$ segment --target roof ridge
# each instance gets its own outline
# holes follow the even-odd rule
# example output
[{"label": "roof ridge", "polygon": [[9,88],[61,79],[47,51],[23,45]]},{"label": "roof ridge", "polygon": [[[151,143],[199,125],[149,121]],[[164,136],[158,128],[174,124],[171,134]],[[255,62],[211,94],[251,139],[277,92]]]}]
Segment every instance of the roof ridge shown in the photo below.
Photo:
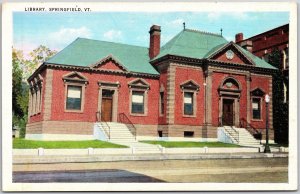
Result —
[{"label": "roof ridge", "polygon": [[148,49],[148,47],[135,45],[132,45],[124,43],[114,42],[101,40],[86,38],[84,38],[78,37],[75,41],[79,39],[84,39],[92,41],[103,42],[114,44],[122,45],[127,46],[138,47],[146,49]]},{"label": "roof ridge", "polygon": [[[172,50],[175,44],[176,45],[177,42],[177,43],[181,36],[182,36],[184,30],[182,30],[178,35],[174,36],[174,38],[177,37],[175,40],[174,44],[170,47],[170,53]],[[178,37],[177,37],[178,36]]]},{"label": "roof ridge", "polygon": [[192,29],[184,29],[184,31],[194,32],[204,34],[212,35],[220,37],[224,37],[220,34],[215,33],[204,31]]}]

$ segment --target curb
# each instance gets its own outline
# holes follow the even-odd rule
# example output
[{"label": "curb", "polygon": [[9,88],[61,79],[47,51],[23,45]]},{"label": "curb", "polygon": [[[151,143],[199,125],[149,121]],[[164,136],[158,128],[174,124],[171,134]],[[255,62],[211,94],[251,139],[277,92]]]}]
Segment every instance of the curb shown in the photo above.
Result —
[{"label": "curb", "polygon": [[212,154],[205,154],[147,154],[119,155],[96,155],[74,156],[69,156],[71,155],[65,156],[13,156],[13,164],[39,164],[62,163],[79,163],[102,162],[127,161],[144,161],[148,160],[152,161],[159,160],[198,160],[221,159],[246,159],[269,158],[287,158],[289,154],[285,153],[232,153]]}]

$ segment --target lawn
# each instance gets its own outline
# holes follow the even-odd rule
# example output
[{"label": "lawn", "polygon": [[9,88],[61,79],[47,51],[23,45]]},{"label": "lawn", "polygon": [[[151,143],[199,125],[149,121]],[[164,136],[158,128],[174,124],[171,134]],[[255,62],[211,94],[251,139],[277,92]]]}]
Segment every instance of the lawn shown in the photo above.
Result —
[{"label": "lawn", "polygon": [[34,149],[38,148],[53,149],[74,149],[79,148],[77,149],[84,148],[90,148],[88,147],[95,148],[126,148],[126,146],[111,143],[98,140],[80,141],[37,141],[21,139],[13,139],[13,148],[16,149]]},{"label": "lawn", "polygon": [[174,141],[143,141],[141,142],[152,144],[159,144],[164,147],[171,148],[189,147],[241,147],[238,145],[225,143],[219,142],[192,142]]}]

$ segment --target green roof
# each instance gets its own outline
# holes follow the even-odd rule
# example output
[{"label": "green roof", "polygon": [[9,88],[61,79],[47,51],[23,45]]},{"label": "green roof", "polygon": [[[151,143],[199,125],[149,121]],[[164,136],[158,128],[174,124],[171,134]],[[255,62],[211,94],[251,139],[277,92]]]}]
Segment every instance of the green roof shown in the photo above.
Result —
[{"label": "green roof", "polygon": [[162,47],[161,50],[160,54],[153,59],[156,59],[169,54],[172,55],[182,56],[187,57],[200,59],[205,58],[205,57],[212,49],[221,45],[221,46],[227,43],[228,43],[228,41],[220,35],[204,32],[193,30],[186,29],[182,31]]},{"label": "green roof", "polygon": [[[64,49],[48,60],[46,63],[52,63],[66,65],[70,65],[87,67],[96,63],[107,56],[111,56],[123,65],[128,71],[133,72],[152,74],[158,75],[159,74],[150,63],[150,60],[147,47],[143,47],[124,44],[82,38],[78,38]],[[225,38],[218,34],[216,34],[187,29],[184,29],[162,47],[161,47],[159,55],[152,59],[151,61],[167,55],[173,55],[198,59],[208,58],[220,49],[231,43],[226,40]],[[256,67],[272,69],[276,69],[276,68],[236,44],[232,43],[239,48],[240,51],[254,62]]]},{"label": "green roof", "polygon": [[268,63],[260,58],[254,55],[250,52],[243,48],[238,45],[236,45],[240,48],[238,49],[241,49],[244,54],[254,62],[256,67],[265,68],[272,69],[276,70],[277,68]]},{"label": "green roof", "polygon": [[132,72],[135,72],[151,74],[159,74],[149,62],[148,48],[117,43],[95,40],[88,39],[82,38],[78,38],[64,49],[48,60],[46,63],[53,63],[57,64],[68,65],[81,66],[86,67],[93,64],[110,55],[111,55],[118,61],[128,70]]},{"label": "green roof", "polygon": [[[225,38],[218,34],[209,33],[195,30],[185,29],[178,34],[161,48],[160,54],[151,60],[154,60],[169,54],[169,55],[173,55],[193,58],[200,59],[207,58],[211,55],[230,43]],[[239,46],[240,45],[235,44],[240,50],[243,54],[249,58],[254,62],[256,67],[272,69],[277,69],[271,65],[248,51]]]}]

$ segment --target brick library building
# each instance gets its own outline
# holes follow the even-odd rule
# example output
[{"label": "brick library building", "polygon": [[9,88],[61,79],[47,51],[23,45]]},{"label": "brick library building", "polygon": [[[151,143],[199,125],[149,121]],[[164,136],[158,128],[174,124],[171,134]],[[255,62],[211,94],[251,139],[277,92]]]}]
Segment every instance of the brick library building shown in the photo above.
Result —
[{"label": "brick library building", "polygon": [[[149,47],[144,47],[82,38],[78,38],[64,49],[41,65],[29,78],[30,90],[28,123],[26,127],[26,139],[55,140],[76,140],[99,139],[104,135],[106,139],[110,138],[104,126],[108,126],[109,130],[113,130],[113,124],[124,123],[137,140],[148,139],[214,141],[218,140],[218,129],[223,128],[230,130],[244,129],[253,135],[258,131],[265,139],[266,123],[268,118],[270,139],[273,139],[272,75],[277,69],[238,44],[226,40],[222,35],[195,30],[185,28],[161,47],[161,27],[157,25],[152,25],[149,31]],[[271,96],[267,112],[265,96]]]}]

